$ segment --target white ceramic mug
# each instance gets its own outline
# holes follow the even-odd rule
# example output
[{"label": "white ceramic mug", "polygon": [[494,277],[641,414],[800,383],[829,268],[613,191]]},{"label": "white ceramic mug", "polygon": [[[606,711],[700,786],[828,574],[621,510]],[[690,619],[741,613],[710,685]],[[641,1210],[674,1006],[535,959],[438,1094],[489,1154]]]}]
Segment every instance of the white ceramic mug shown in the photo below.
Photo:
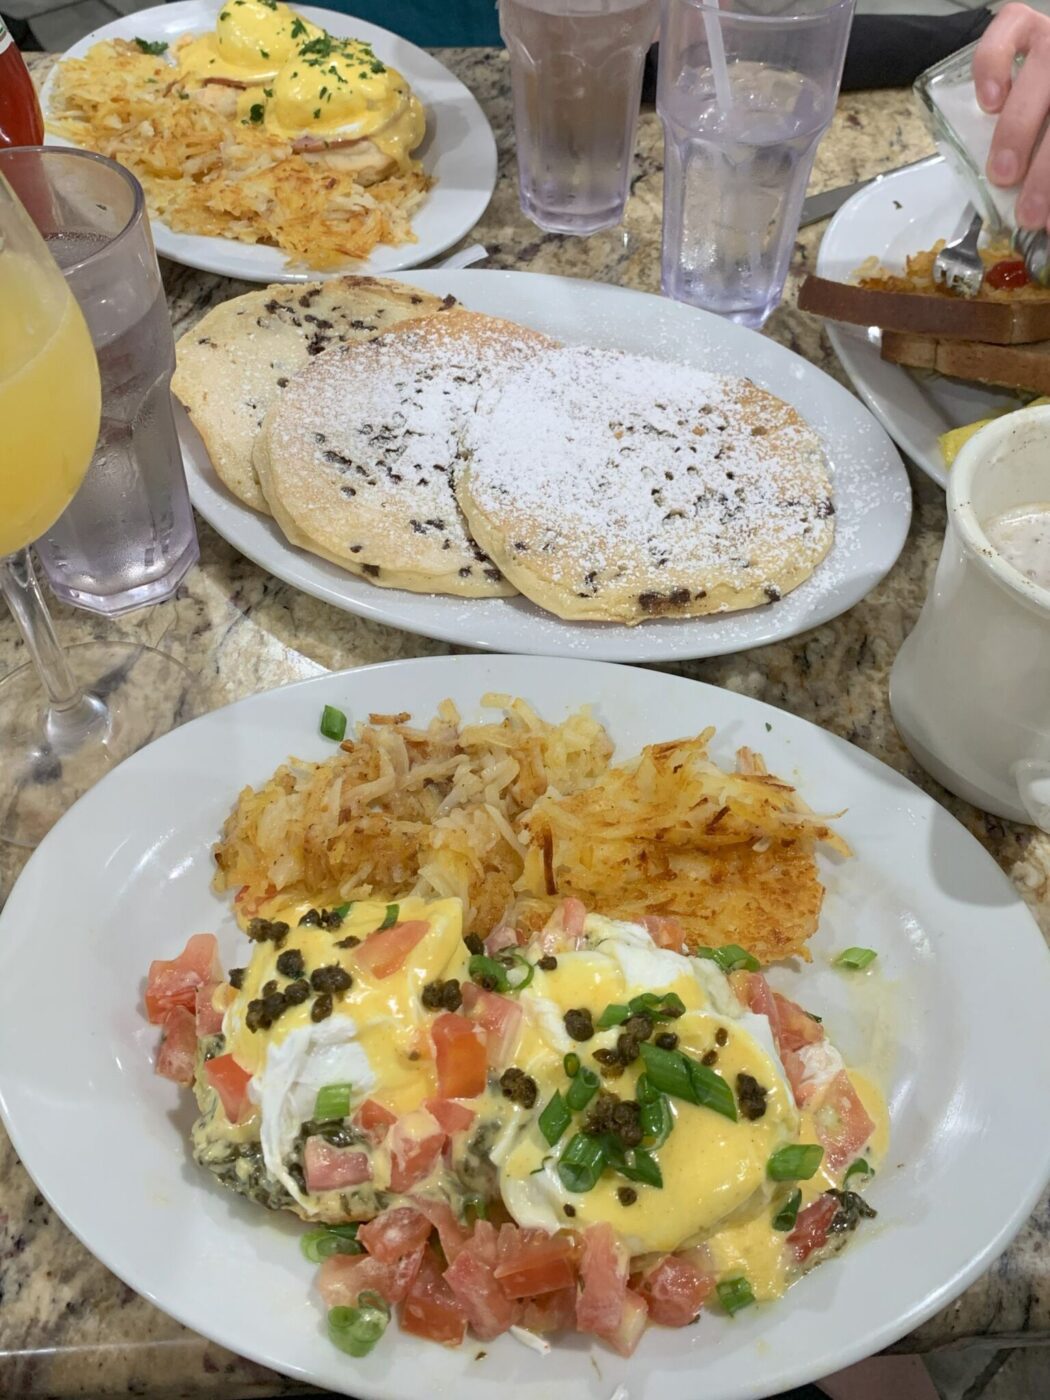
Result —
[{"label": "white ceramic mug", "polygon": [[1050,503],[1050,405],[1011,413],[990,423],[964,445],[951,469],[947,494],[948,528],[933,584],[916,625],[899,652],[891,672],[890,705],[899,733],[917,761],[949,790],[987,812],[1050,830],[1050,590],[1038,586],[998,555],[982,528],[1000,513],[1028,504]]}]

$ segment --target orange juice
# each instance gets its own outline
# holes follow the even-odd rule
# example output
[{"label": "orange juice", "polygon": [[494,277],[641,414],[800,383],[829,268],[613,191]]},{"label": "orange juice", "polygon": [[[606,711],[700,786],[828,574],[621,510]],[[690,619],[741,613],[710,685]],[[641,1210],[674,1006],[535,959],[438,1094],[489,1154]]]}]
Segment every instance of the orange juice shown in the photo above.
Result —
[{"label": "orange juice", "polygon": [[70,502],[90,465],[100,422],[100,387],[96,357],[82,313],[57,271],[10,248],[0,252],[0,558],[27,545],[49,529]]}]

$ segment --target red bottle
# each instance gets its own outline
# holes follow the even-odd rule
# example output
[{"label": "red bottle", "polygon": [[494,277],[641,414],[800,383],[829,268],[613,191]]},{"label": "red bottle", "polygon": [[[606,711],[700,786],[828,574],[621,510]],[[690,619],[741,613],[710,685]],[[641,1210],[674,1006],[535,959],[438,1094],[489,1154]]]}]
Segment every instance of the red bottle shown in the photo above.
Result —
[{"label": "red bottle", "polygon": [[2,18],[0,18],[0,146],[42,145],[44,138],[44,124],[35,88],[24,61]]}]

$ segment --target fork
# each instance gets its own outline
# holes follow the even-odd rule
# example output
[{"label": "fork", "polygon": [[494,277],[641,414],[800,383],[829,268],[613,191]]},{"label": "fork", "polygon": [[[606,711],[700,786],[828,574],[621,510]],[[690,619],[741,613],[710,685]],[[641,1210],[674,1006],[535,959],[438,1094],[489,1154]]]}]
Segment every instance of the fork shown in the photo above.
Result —
[{"label": "fork", "polygon": [[[933,266],[933,277],[935,282],[946,287],[950,291],[968,297],[976,296],[981,288],[984,276],[984,265],[977,248],[983,222],[982,215],[974,211],[965,234],[947,245],[937,254]],[[967,212],[974,210],[971,204]]]}]

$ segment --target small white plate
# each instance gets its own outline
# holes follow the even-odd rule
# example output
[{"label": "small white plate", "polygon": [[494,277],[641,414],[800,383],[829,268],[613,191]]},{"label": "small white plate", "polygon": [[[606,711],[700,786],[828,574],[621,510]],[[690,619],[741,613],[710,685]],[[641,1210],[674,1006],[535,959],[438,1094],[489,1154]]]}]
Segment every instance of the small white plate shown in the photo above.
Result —
[{"label": "small white plate", "polygon": [[[1050,1169],[1050,959],[1040,932],[1007,879],[973,837],[932,799],[862,751],[798,718],[732,692],[643,669],[503,656],[458,656],[396,663],[322,677],[257,696],[186,725],[141,751],[100,782],[61,820],[32,857],[0,916],[6,975],[0,982],[0,1109],[15,1150],[57,1213],[104,1265],[166,1312],[224,1346],[297,1379],[368,1400],[609,1400],[621,1385],[634,1400],[755,1400],[831,1373],[889,1344],[951,1301],[994,1260],[1034,1207]],[[541,1357],[508,1337],[451,1351],[391,1330],[370,1357],[354,1362],[328,1345],[297,1239],[303,1227],[225,1192],[188,1155],[189,1095],[151,1072],[157,1031],[145,1022],[140,998],[150,959],[175,955],[192,931],[216,929],[226,967],[244,948],[225,901],[211,893],[212,845],[240,787],[261,782],[291,753],[317,760],[333,752],[317,731],[323,704],[341,706],[354,719],[409,707],[422,722],[449,696],[470,721],[488,690],[522,696],[553,721],[590,702],[627,758],[643,746],[718,726],[714,757],[728,765],[737,746],[750,744],[820,812],[848,811],[835,823],[857,855],[821,863],[827,892],[811,966],[773,978],[820,1012],[849,1061],[870,1064],[886,1092],[892,1120],[890,1155],[866,1194],[879,1213],[840,1255],[806,1277],[782,1300],[728,1319],[705,1313],[696,1327],[650,1331],[630,1361],[575,1336]],[[829,963],[848,944],[874,947],[879,959],[868,975],[843,974]]]},{"label": "small white plate", "polygon": [[[338,37],[356,37],[372,44],[378,58],[401,72],[427,110],[427,134],[418,155],[436,183],[411,222],[418,241],[398,246],[378,245],[367,259],[326,273],[300,268],[290,269],[280,249],[218,237],[176,233],[156,217],[151,222],[157,253],[187,266],[253,282],[298,282],[348,271],[378,275],[416,266],[434,258],[469,232],[483,215],[496,184],[497,160],[495,141],[485,114],[469,90],[437,59],[390,31],[348,15],[310,6],[294,5],[298,13]],[[63,58],[79,58],[101,40],[141,38],[172,43],[184,34],[213,31],[221,0],[180,0],[125,15],[90,33],[67,51]],[[42,102],[47,116],[58,64],[43,87]],[[48,144],[71,144],[48,134]]]},{"label": "small white plate", "polygon": [[[954,237],[968,201],[968,194],[940,156],[879,178],[845,203],[829,224],[820,246],[816,270],[820,276],[844,282],[872,254],[892,270],[903,270],[906,256],[932,247],[938,239]],[[943,487],[948,481],[937,435],[980,419],[1000,409],[1020,407],[1020,401],[1012,392],[931,375],[919,375],[881,359],[878,328],[864,328],[826,321],[828,337],[859,394],[905,454]]]},{"label": "small white plate", "polygon": [[200,514],[231,544],[271,574],[337,607],[411,632],[482,649],[620,661],[659,661],[726,654],[792,636],[841,614],[861,600],[894,565],[907,534],[912,496],[905,468],[887,436],[856,398],[815,366],[767,338],[712,315],[663,298],[589,281],[518,272],[432,270],[411,275],[412,284],[439,295],[454,294],[466,307],[519,322],[566,342],[627,350],[726,374],[747,375],[797,408],[824,441],[833,470],[837,528],[831,552],[804,584],[770,607],[697,619],[654,619],[631,629],[618,624],[562,621],[523,598],[465,599],[380,588],[288,543],[275,522],[240,503],[217,479],[202,441],[180,409],[178,423],[192,499]]}]

